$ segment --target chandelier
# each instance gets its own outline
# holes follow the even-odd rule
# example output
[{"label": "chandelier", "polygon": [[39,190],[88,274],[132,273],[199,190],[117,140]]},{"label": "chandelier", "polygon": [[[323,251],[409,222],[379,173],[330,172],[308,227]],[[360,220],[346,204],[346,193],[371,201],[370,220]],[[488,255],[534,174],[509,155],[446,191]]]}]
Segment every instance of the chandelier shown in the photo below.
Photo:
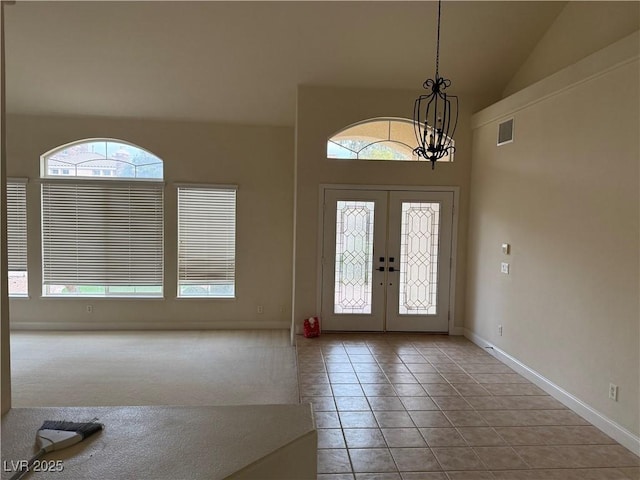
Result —
[{"label": "chandelier", "polygon": [[434,170],[436,161],[454,152],[453,137],[457,125],[458,115],[458,97],[444,92],[451,85],[451,81],[439,75],[440,24],[441,14],[441,0],[438,0],[437,36],[435,70],[435,78],[429,78],[423,83],[423,87],[429,92],[418,97],[415,102],[413,116],[415,133],[418,145],[414,150],[415,154],[431,162]]}]

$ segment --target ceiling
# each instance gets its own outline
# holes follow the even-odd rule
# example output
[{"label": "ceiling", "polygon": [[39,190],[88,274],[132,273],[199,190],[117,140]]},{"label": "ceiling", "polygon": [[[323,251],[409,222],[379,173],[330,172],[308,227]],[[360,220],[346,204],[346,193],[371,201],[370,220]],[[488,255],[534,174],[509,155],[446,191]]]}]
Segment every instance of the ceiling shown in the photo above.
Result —
[{"label": "ceiling", "polygon": [[[413,89],[419,95],[423,81],[434,73],[436,1],[393,1],[183,2],[87,2],[18,2],[5,8],[7,107],[8,113],[87,115],[217,121],[221,122],[293,126],[295,119],[296,87],[302,85],[403,89]],[[494,102],[562,9],[566,2],[484,1],[443,2],[440,73],[452,80],[451,93],[480,95],[488,103]]]}]

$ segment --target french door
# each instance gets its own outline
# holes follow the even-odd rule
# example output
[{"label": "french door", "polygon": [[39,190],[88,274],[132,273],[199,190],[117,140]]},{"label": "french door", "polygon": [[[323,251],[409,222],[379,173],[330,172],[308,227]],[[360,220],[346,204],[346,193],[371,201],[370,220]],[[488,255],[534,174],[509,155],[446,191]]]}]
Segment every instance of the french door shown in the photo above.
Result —
[{"label": "french door", "polygon": [[447,332],[449,311],[452,229],[453,195],[452,191],[356,190],[326,189],[324,196],[322,274],[322,309],[323,329],[345,331],[392,331]]}]

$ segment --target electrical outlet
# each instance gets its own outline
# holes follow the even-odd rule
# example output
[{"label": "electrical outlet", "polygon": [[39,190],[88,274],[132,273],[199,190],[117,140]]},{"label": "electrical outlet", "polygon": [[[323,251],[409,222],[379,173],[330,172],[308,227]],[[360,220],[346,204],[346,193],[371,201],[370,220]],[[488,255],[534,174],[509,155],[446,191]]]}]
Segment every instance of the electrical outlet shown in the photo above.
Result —
[{"label": "electrical outlet", "polygon": [[502,262],[501,265],[501,273],[506,274],[508,275],[510,271],[510,264],[505,262]]},{"label": "electrical outlet", "polygon": [[618,399],[618,386],[614,384],[610,383],[609,388],[609,398],[615,401],[619,400]]},{"label": "electrical outlet", "polygon": [[498,332],[499,336],[502,336],[503,334],[503,327],[502,325],[498,325]]},{"label": "electrical outlet", "polygon": [[86,307],[86,312],[89,314],[93,313],[93,305],[89,304],[87,304]]},{"label": "electrical outlet", "polygon": [[263,314],[264,312],[264,307],[262,305],[258,305],[260,306],[257,306],[257,313],[259,314]]}]

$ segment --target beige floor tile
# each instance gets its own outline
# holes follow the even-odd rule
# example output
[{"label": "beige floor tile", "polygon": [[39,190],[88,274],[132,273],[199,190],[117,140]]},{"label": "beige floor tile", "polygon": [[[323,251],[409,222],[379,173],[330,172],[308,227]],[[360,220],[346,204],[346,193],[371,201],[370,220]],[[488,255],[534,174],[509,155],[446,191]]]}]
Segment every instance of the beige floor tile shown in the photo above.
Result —
[{"label": "beige floor tile", "polygon": [[444,447],[463,446],[467,446],[467,443],[455,428],[419,428],[419,430],[426,441],[429,447]]},{"label": "beige floor tile", "polygon": [[367,383],[361,385],[365,395],[369,397],[374,396],[396,396],[396,391],[391,384],[365,384]]},{"label": "beige floor tile", "polygon": [[488,425],[484,418],[481,415],[474,411],[468,410],[459,410],[455,411],[448,411],[444,412],[449,421],[456,427],[479,426],[486,426]]},{"label": "beige floor tile", "polygon": [[617,469],[600,468],[596,469],[550,469],[530,470],[508,471],[493,471],[494,478],[497,480],[627,480],[625,476],[621,476],[621,471]]},{"label": "beige floor tile", "polygon": [[431,398],[436,405],[443,411],[452,410],[472,410],[473,408],[463,397],[459,396],[433,396]]},{"label": "beige floor tile", "polygon": [[364,396],[364,392],[361,387],[359,383],[353,383],[351,384],[332,384],[331,388],[335,397],[344,396]]},{"label": "beige floor tile", "polygon": [[318,473],[351,473],[351,466],[348,454],[346,449],[319,449],[318,452],[318,468],[317,466]]},{"label": "beige floor tile", "polygon": [[387,472],[397,472],[396,466],[389,450],[385,448],[372,448],[370,449],[349,449],[349,453],[353,467],[355,473],[361,472],[365,473],[370,472],[378,472],[382,473]]},{"label": "beige floor tile", "polygon": [[403,411],[405,410],[404,406],[398,397],[384,396],[373,396],[371,397],[367,397],[372,410],[377,411]]},{"label": "beige floor tile", "polygon": [[506,447],[489,446],[485,447],[475,447],[473,448],[475,452],[486,466],[491,470],[501,470],[524,469],[528,469],[529,467],[511,447]]},{"label": "beige floor tile", "polygon": [[346,448],[345,442],[342,429],[336,428],[338,429],[317,429],[317,442],[318,448],[325,448],[342,449]]},{"label": "beige floor tile", "polygon": [[452,426],[448,419],[442,412],[436,411],[411,411],[409,413],[416,427],[450,427]]},{"label": "beige floor tile", "polygon": [[354,475],[349,473],[350,474],[343,473],[341,474],[318,474],[317,476],[317,480],[354,480]]},{"label": "beige floor tile", "polygon": [[533,446],[513,447],[523,460],[533,468],[611,468],[640,466],[640,459],[620,445],[575,445],[573,446]]},{"label": "beige floor tile", "polygon": [[469,384],[453,384],[452,386],[458,391],[460,395],[467,396],[487,396],[493,394],[487,390],[484,386],[477,384],[471,383]]},{"label": "beige floor tile", "polygon": [[402,480],[448,480],[447,474],[440,472],[401,472],[401,476]]},{"label": "beige floor tile", "polygon": [[321,412],[315,412],[314,416],[317,428],[340,428],[341,426],[339,418],[337,412],[329,411],[323,411]]},{"label": "beige floor tile", "polygon": [[576,414],[568,410],[527,410],[523,411],[509,410],[490,410],[488,411],[480,411],[479,413],[486,421],[490,426],[533,426],[588,425],[586,421]]},{"label": "beige floor tile", "polygon": [[371,412],[340,412],[338,413],[340,420],[343,429],[354,428],[374,428],[378,427],[378,425],[375,418]]},{"label": "beige floor tile", "polygon": [[426,363],[426,359],[424,363],[407,363],[406,366],[408,370],[412,373],[437,373],[437,371],[433,365]]},{"label": "beige floor tile", "polygon": [[471,375],[478,383],[485,384],[532,384],[527,379],[516,373],[497,374],[489,373],[475,373]]},{"label": "beige floor tile", "polygon": [[613,444],[616,442],[593,426],[545,426],[543,427],[497,427],[496,429],[501,436],[511,445],[570,445],[593,444]]},{"label": "beige floor tile", "polygon": [[438,410],[438,406],[435,404],[431,398],[422,396],[414,397],[409,397],[405,396],[400,398],[407,411],[408,410]]},{"label": "beige floor tile", "polygon": [[433,453],[440,464],[445,471],[454,470],[485,470],[486,468],[474,451],[469,447],[437,447],[432,449]]},{"label": "beige floor tile", "polygon": [[402,480],[402,479],[399,473],[356,473],[356,480]]},{"label": "beige floor tile", "polygon": [[500,446],[507,445],[505,441],[492,427],[458,427],[458,431],[470,446]]},{"label": "beige floor tile", "polygon": [[390,449],[398,469],[401,472],[414,472],[437,471],[442,470],[438,462],[429,448],[392,448]]},{"label": "beige floor tile", "polygon": [[626,475],[629,479],[636,480],[640,480],[640,467],[624,467],[619,469],[622,473]]},{"label": "beige floor tile", "polygon": [[359,383],[359,379],[355,373],[349,372],[345,373],[335,372],[329,372],[328,375],[330,383],[335,384],[346,384]]},{"label": "beige floor tile", "polygon": [[370,406],[366,397],[362,396],[352,397],[342,397],[336,396],[335,399],[336,406],[338,411],[370,411]]},{"label": "beige floor tile", "polygon": [[381,431],[376,428],[367,428],[365,429],[344,429],[344,437],[348,448],[365,448],[386,447],[387,445]]},{"label": "beige floor tile", "polygon": [[298,347],[298,373],[301,402],[313,404],[318,430],[318,480],[640,480],[640,459],[536,386],[466,339],[446,336],[326,334],[312,342],[302,339]]},{"label": "beige floor tile", "polygon": [[494,480],[494,477],[491,472],[485,471],[470,471],[466,472],[464,471],[456,472],[448,471],[447,473],[449,480]]},{"label": "beige floor tile", "polygon": [[[422,385],[425,391],[431,396],[460,396],[460,392],[452,386],[448,384],[442,383],[437,384],[426,384]],[[489,395],[488,391],[486,394]]]},{"label": "beige floor tile", "polygon": [[324,411],[335,411],[336,409],[334,398],[333,396],[325,396],[321,397],[313,396],[308,397],[301,397],[301,403],[311,403],[315,412]]},{"label": "beige floor tile", "polygon": [[419,430],[416,428],[383,428],[382,432],[388,447],[422,447],[426,449],[427,445]]},{"label": "beige floor tile", "polygon": [[398,396],[427,396],[427,393],[423,385],[418,384],[395,384],[394,388]]},{"label": "beige floor tile", "polygon": [[541,388],[529,383],[516,383],[512,384],[506,383],[493,383],[489,384],[483,384],[484,388],[493,395],[548,395]]},{"label": "beige floor tile", "polygon": [[421,384],[448,383],[443,376],[437,373],[416,373],[414,376],[417,381]]},{"label": "beige floor tile", "polygon": [[357,380],[362,384],[382,384],[391,385],[387,377],[384,373],[380,372],[356,372]]},{"label": "beige floor tile", "polygon": [[394,428],[413,427],[415,426],[410,415],[405,411],[375,411],[374,414],[381,428]]}]

